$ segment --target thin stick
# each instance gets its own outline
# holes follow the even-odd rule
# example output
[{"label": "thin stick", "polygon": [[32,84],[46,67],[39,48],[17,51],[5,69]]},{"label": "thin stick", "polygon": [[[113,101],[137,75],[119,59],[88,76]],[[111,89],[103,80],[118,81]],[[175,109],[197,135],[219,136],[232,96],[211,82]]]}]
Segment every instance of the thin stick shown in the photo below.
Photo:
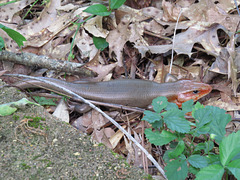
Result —
[{"label": "thin stick", "polygon": [[180,10],[180,13],[179,13],[177,21],[175,26],[173,39],[172,42],[172,47],[171,60],[169,73],[170,75],[172,70],[173,58],[174,50],[175,40],[176,32],[179,20],[182,13],[182,7]]}]

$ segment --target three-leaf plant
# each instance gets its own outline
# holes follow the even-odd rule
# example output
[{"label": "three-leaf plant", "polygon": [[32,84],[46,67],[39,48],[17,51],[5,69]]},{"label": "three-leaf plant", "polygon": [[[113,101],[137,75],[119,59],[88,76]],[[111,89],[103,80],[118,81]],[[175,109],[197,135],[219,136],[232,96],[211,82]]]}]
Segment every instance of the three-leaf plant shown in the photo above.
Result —
[{"label": "three-leaf plant", "polygon": [[[83,11],[89,13],[93,15],[104,16],[109,16],[112,12],[113,10],[117,9],[121,6],[123,5],[126,0],[109,0],[109,7],[107,7],[101,4],[95,4],[90,6],[86,9]],[[102,50],[108,47],[108,43],[104,38],[100,37],[93,37],[93,41],[96,48]]]},{"label": "three-leaf plant", "polygon": [[[26,41],[26,38],[16,31],[1,24],[0,23],[0,28],[4,31],[17,43],[19,47],[23,46],[23,41]],[[4,41],[2,37],[0,37],[0,52],[5,46]]]},{"label": "three-leaf plant", "polygon": [[[163,158],[167,165],[165,168],[167,178],[171,180],[184,180],[189,173],[196,175],[196,179],[201,180],[212,179],[210,180],[219,179],[220,180],[225,172],[227,177],[229,173],[233,175],[238,179],[240,179],[240,131],[233,133],[226,137],[225,136],[226,133],[225,128],[227,123],[231,121],[231,116],[224,110],[217,107],[209,106],[205,107],[199,103],[193,104],[192,100],[183,103],[182,110],[178,108],[176,104],[168,102],[166,97],[159,97],[154,99],[152,104],[155,112],[149,111],[144,112],[145,115],[142,120],[149,122],[155,130],[147,129],[144,131],[149,142],[157,146],[169,145],[169,149],[165,153]],[[195,123],[190,122],[185,119],[185,114],[192,111],[192,115],[195,120]],[[203,139],[199,144],[193,143],[196,138],[197,139]],[[217,145],[214,144],[219,144],[219,150],[216,152]]]}]

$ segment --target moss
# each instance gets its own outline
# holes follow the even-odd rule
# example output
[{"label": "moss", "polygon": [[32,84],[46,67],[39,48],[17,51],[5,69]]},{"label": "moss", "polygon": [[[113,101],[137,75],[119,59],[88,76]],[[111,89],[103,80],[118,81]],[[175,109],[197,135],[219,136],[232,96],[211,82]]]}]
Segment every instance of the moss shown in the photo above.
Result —
[{"label": "moss", "polygon": [[16,115],[13,115],[12,117],[14,121],[20,120],[19,119],[20,117]]},{"label": "moss", "polygon": [[24,118],[30,119],[30,121],[28,121],[28,125],[31,127],[36,128],[40,128],[42,130],[47,128],[46,123],[42,123],[45,121],[46,121],[46,119],[41,117],[24,116]]},{"label": "moss", "polygon": [[22,170],[31,169],[31,166],[30,166],[25,163],[21,163],[20,166],[20,167]]}]

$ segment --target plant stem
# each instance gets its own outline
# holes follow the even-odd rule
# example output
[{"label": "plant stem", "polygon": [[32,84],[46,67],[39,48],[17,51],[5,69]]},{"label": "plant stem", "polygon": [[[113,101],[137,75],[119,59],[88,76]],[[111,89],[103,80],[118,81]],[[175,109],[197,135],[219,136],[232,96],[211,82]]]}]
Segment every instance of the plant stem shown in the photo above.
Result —
[{"label": "plant stem", "polygon": [[71,58],[73,54],[72,55],[73,44],[74,46],[74,41],[79,30],[82,24],[94,17],[94,15],[92,15],[83,21],[79,23],[77,23],[78,26],[74,35],[71,45],[70,52],[68,57],[68,61],[70,61]]}]

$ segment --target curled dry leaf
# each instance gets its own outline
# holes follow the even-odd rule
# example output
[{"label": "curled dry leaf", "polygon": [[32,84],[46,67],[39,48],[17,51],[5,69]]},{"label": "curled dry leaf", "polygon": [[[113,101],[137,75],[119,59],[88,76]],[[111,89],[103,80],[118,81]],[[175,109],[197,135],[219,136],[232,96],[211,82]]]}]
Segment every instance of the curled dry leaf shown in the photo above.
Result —
[{"label": "curled dry leaf", "polygon": [[110,31],[108,31],[105,29],[103,29],[102,24],[103,17],[101,16],[97,16],[89,20],[84,24],[84,28],[90,33],[96,37],[99,37],[106,38],[109,32]]},{"label": "curled dry leaf", "polygon": [[83,29],[81,33],[77,33],[76,40],[75,40],[77,47],[78,47],[80,52],[81,52],[81,58],[85,58],[90,57],[88,58],[93,59],[96,54],[97,54],[98,50],[93,43],[93,41],[91,37],[87,34],[85,30]]},{"label": "curled dry leaf", "polygon": [[[172,1],[168,1],[164,0],[162,2],[163,13],[164,12],[163,16],[163,20],[166,21],[172,21],[176,22],[178,18],[179,14],[181,10],[181,7],[176,5],[175,3],[172,3]],[[182,16],[180,17],[180,21],[185,20],[185,18],[186,17]]]}]

